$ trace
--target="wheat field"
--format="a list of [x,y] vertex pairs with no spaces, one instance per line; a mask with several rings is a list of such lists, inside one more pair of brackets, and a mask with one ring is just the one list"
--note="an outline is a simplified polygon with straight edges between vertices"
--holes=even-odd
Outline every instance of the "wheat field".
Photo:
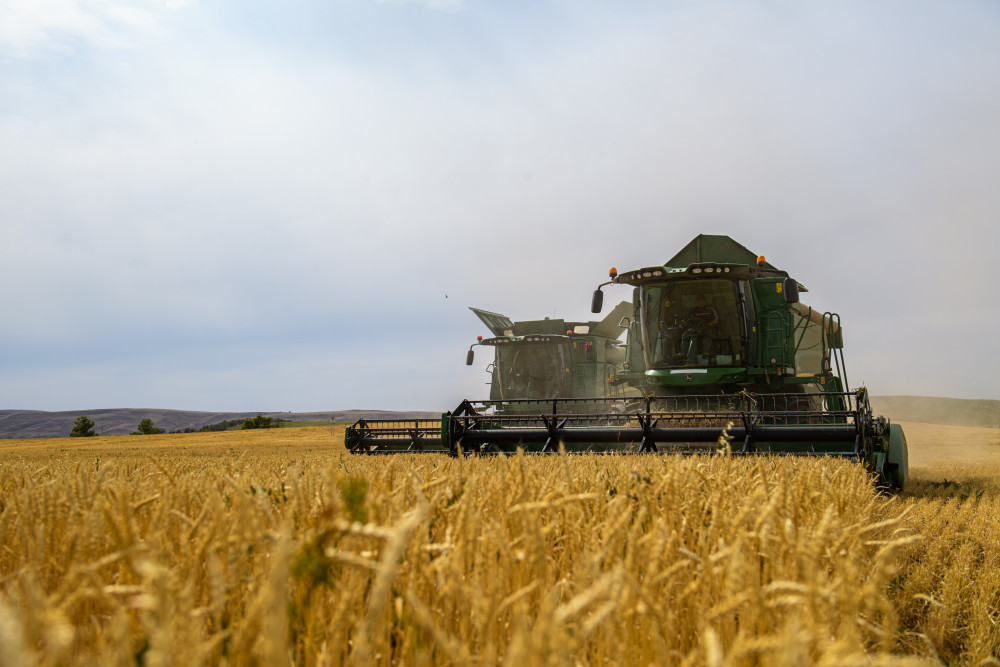
[[619,665],[1000,665],[1000,430],[905,424],[911,445],[911,488],[899,497],[879,495],[861,468],[823,459],[632,456],[520,456],[455,461],[442,455],[357,457],[343,451],[343,427],[0,442],[0,665],[165,665],[170,664],[301,665]]

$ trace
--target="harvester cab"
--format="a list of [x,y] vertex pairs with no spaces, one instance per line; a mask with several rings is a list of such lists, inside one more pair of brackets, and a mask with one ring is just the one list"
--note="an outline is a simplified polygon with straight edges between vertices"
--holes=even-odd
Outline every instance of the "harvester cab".
[[747,388],[764,392],[802,392],[805,388],[839,391],[847,390],[842,353],[842,332],[838,314],[818,312],[800,302],[799,294],[808,290],[794,279],[728,237],[700,235],[664,265],[620,273],[613,269],[610,280],[599,287],[593,301],[595,313],[600,311],[603,286],[625,284],[633,287],[632,311],[626,380],[650,396],[702,393],[707,387],[715,391],[740,391]]
[[487,338],[480,337],[469,349],[465,363],[472,365],[475,346],[494,347],[494,361],[486,368],[490,378],[490,399],[501,409],[530,409],[530,404],[506,402],[513,400],[608,396],[619,393],[623,382],[621,374],[625,358],[625,345],[619,338],[628,326],[627,317],[631,310],[631,304],[623,301],[607,316],[600,321],[578,322],[547,318],[540,320],[513,322],[508,316],[470,307],[494,336]]

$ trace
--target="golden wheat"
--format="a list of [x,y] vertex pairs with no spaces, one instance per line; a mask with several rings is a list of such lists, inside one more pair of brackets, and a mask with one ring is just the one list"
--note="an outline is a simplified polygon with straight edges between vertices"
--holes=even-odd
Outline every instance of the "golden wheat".
[[443,456],[354,457],[343,452],[341,428],[266,431],[0,443],[0,663],[5,664],[553,664],[801,665],[904,664],[941,660],[966,665],[986,664],[1000,653],[1000,543],[997,468],[942,481],[915,477],[913,491],[896,498],[878,495],[864,471],[848,463],[821,459],[633,456],[518,456],[456,461]]

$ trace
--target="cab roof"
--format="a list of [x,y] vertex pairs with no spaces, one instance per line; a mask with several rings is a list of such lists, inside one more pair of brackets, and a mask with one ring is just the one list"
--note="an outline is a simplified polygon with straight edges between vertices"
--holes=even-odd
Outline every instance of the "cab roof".
[[[728,236],[701,234],[696,237],[663,265],[668,268],[685,268],[691,265],[705,263],[732,264],[741,264],[756,267],[758,255]],[[764,268],[778,270],[774,266],[765,262]]]
[[569,321],[558,318],[514,322],[506,315],[469,307],[496,337],[507,336],[514,336],[518,337],[535,334],[552,335],[564,335],[569,331],[573,331],[578,335],[588,335],[602,338],[617,339],[627,327],[622,325],[623,318],[631,314],[631,302],[623,301],[600,321],[589,321],[585,322]]
[[[660,282],[671,279],[721,277],[735,278],[788,277],[786,272],[767,262],[758,265],[758,255],[728,236],[701,234],[696,237],[663,265],[659,267],[647,267],[613,276],[612,282],[635,285]],[[808,291],[801,283],[797,283],[800,291]]]

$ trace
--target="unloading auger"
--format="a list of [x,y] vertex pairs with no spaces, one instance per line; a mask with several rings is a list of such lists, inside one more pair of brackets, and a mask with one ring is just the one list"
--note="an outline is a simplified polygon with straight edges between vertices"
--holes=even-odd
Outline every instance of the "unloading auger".
[[615,269],[594,294],[593,312],[600,312],[606,285],[632,286],[631,312],[620,321],[629,330],[623,363],[614,381],[631,390],[597,398],[563,397],[477,401],[466,401],[437,420],[360,421],[348,429],[345,442],[352,453],[445,452],[455,456],[518,451],[541,453],[557,451],[619,453],[725,453],[739,457],[760,454],[837,457],[858,461],[876,475],[882,487],[899,490],[906,486],[908,474],[907,444],[901,427],[873,414],[866,388],[848,389],[843,356],[843,335],[838,314],[817,312],[800,302],[801,284],[727,236],[700,235],[665,264],[619,274]]

